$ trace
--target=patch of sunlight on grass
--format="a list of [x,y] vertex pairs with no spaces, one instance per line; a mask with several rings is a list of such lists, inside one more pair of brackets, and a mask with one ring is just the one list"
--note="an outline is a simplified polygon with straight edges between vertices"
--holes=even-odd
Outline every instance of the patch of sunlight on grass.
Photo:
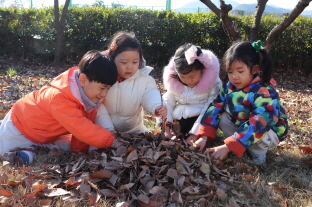
[[7,74],[13,76],[17,75],[17,74],[20,69],[19,67],[12,67],[8,68],[8,70],[6,72]]

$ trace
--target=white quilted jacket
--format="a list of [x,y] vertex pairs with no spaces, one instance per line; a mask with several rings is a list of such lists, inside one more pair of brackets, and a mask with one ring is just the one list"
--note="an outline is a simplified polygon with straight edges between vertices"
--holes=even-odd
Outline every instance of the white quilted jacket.
[[184,119],[196,116],[199,116],[189,133],[192,134],[196,134],[201,120],[202,116],[209,105],[217,95],[220,87],[222,83],[219,77],[219,73],[220,67],[219,62],[216,56],[209,50],[202,50],[203,53],[201,55],[205,58],[203,74],[198,84],[193,88],[188,87],[183,84],[178,80],[169,76],[172,74],[176,74],[174,60],[172,57],[169,63],[164,69],[163,77],[165,89],[168,91],[163,95],[164,104],[165,103],[168,111],[167,116],[167,121],[172,123],[174,119],[175,120],[179,120],[183,117]]
[[120,132],[129,133],[138,133],[148,131],[148,129],[144,126],[143,121],[144,109],[150,113],[155,115],[155,109],[161,105],[161,96],[157,88],[155,80],[151,76],[147,75],[154,69],[152,67],[146,66],[140,69],[131,77],[119,83],[120,82],[115,83],[110,90],[109,90],[104,103],[99,108],[96,119],[95,123],[109,130],[115,130]]

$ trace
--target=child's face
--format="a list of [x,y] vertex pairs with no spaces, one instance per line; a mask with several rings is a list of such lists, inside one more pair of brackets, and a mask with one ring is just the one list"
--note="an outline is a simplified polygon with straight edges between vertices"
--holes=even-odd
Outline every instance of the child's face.
[[116,56],[114,61],[117,67],[119,77],[123,79],[125,79],[129,78],[134,75],[137,71],[139,67],[140,57],[139,53],[136,51],[124,51]]
[[253,67],[252,71],[250,71],[250,69],[244,62],[238,61],[234,61],[231,65],[228,71],[228,76],[229,80],[236,88],[241,89],[249,85],[253,79],[255,73],[256,74],[259,70],[259,66],[257,65]]
[[112,86],[108,85],[93,81],[90,82],[88,78],[87,78],[85,74],[80,74],[79,79],[80,84],[84,91],[84,92],[89,99],[94,103],[97,103],[102,99],[106,97],[108,91],[111,87]]
[[178,72],[178,75],[182,83],[186,84],[188,87],[192,88],[196,86],[199,82],[202,74],[202,71],[200,70],[192,70],[190,73],[186,74],[179,74]]

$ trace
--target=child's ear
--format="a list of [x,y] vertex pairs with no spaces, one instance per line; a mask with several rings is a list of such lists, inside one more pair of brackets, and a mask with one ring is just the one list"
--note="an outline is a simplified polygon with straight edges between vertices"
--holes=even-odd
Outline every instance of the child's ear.
[[255,65],[252,70],[252,74],[257,74],[260,70],[260,66],[259,65]]
[[82,74],[79,75],[79,80],[80,86],[83,86],[81,87],[85,86],[85,85],[88,80],[88,79],[86,75],[82,73]]

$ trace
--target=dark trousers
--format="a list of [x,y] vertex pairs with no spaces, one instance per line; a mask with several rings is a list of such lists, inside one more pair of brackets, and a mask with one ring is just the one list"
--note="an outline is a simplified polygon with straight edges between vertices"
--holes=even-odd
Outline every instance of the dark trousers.
[[186,119],[182,118],[183,119],[179,120],[178,121],[180,125],[180,132],[184,134],[187,134],[192,128],[194,124],[198,117],[199,116],[194,116],[196,117],[191,117]]

